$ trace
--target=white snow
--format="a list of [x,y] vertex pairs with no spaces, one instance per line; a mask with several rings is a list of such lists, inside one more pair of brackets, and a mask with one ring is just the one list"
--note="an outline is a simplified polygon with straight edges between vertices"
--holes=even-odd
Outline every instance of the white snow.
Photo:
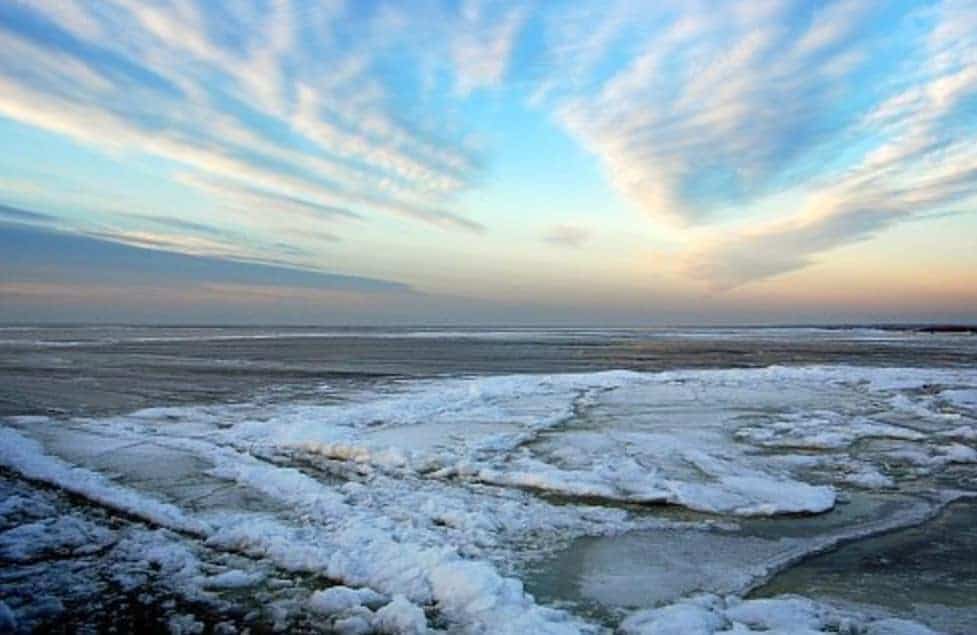
[[725,617],[735,623],[743,624],[754,630],[779,630],[787,632],[808,630],[815,632],[828,621],[823,610],[810,600],[798,597],[786,597],[773,599],[757,599],[734,603],[727,602]]
[[380,633],[392,635],[422,635],[427,632],[427,624],[425,615],[422,609],[408,601],[403,595],[396,595],[391,602],[378,611],[373,626]]
[[353,634],[374,632],[395,635],[420,635],[427,632],[427,620],[422,608],[413,603],[401,594],[395,594],[391,600],[367,588],[354,589],[343,586],[336,586],[313,593],[306,604],[309,609],[330,619],[333,630],[343,633]]
[[698,511],[748,516],[806,512],[822,512],[834,506],[835,495],[831,487],[811,485],[785,478],[774,478],[767,474],[744,470],[739,474],[723,474],[723,470],[715,470],[716,464],[703,455],[689,453],[689,462],[697,465],[715,479],[705,483],[680,481],[659,476],[654,472],[649,473],[631,459],[604,463],[594,470],[561,470],[536,461],[526,460],[515,463],[512,470],[484,469],[474,473],[474,478],[482,482],[538,489],[572,496],[601,498],[625,502],[646,503],[673,503]]
[[[674,504],[712,513],[751,515],[826,511],[834,504],[833,484],[877,488],[893,484],[873,461],[857,460],[831,482],[812,483],[802,474],[798,450],[851,453],[857,441],[879,439],[905,442],[894,453],[923,451],[930,436],[903,423],[822,406],[836,399],[871,402],[908,398],[894,391],[916,389],[933,381],[960,382],[969,376],[963,371],[924,369],[872,369],[852,367],[773,367],[764,369],[692,371],[645,374],[619,371],[584,374],[507,376],[398,382],[383,394],[359,393],[346,403],[323,406],[287,404],[258,412],[240,404],[225,408],[148,409],[110,422],[137,430],[151,428],[166,435],[216,435],[237,448],[304,451],[346,466],[350,473],[370,476],[377,472],[438,479],[451,478],[625,502]],[[600,432],[570,424],[584,410],[603,416]],[[966,452],[956,447],[950,452],[934,452],[948,461],[970,461]],[[227,476],[241,464],[217,466],[214,475]],[[776,450],[776,454],[756,455],[754,447]],[[958,426],[954,438],[967,441],[966,431]],[[906,407],[895,405],[892,413],[897,419]],[[782,409],[779,413],[767,414],[770,404]],[[941,420],[942,414],[928,409],[934,420]],[[912,403],[925,410],[928,402]]]
[[628,616],[620,625],[619,632],[623,635],[712,635],[722,633],[765,633],[769,635],[803,635],[829,633],[868,633],[880,635],[936,635],[933,631],[918,623],[905,620],[886,618],[881,619],[841,610],[797,596],[780,596],[775,598],[744,600],[734,597],[721,597],[713,595],[701,595],[661,608],[639,611]]
[[952,405],[958,408],[977,410],[977,389],[972,388],[966,389],[953,389],[940,392],[940,397]]
[[845,475],[844,480],[848,483],[864,489],[882,489],[894,487],[895,481],[877,470],[869,466],[864,466],[858,470]]
[[728,622],[713,607],[716,600],[703,598],[696,601],[683,602],[657,609],[638,612],[629,616],[620,624],[619,631],[622,635],[710,635],[724,628]]
[[[321,575],[341,584],[302,597],[303,607],[323,616],[337,632],[421,633],[428,628],[424,610],[433,610],[451,627],[466,632],[519,633],[598,632],[598,627],[568,611],[541,606],[512,573],[529,559],[555,551],[577,537],[710,527],[705,519],[684,525],[614,504],[670,504],[731,519],[831,511],[842,489],[899,489],[906,465],[914,477],[947,465],[977,462],[971,417],[964,411],[947,418],[941,403],[963,410],[977,375],[967,370],[772,367],[763,369],[499,376],[388,382],[318,404],[277,402],[153,408],[112,418],[64,421],[12,420],[0,430],[0,465],[153,524],[200,538],[209,548],[251,556],[269,567]],[[621,624],[621,633],[791,632],[791,625],[816,633],[839,626],[838,613],[800,598],[738,601],[731,597],[703,596],[633,614]],[[193,555],[168,546],[132,545],[135,554],[206,590],[233,589],[269,584],[263,571],[215,568],[202,573]],[[3,552],[43,528],[53,537],[46,548],[78,549],[86,530],[67,518],[58,524],[32,519],[0,535],[0,551],[17,560],[35,557],[29,550]],[[738,593],[799,554],[797,543],[758,547],[757,562],[744,561],[735,580],[722,580],[722,592]],[[677,565],[655,573],[688,591],[703,590],[708,567],[686,571]],[[0,502],[0,520],[23,516],[26,504],[15,499]],[[865,630],[906,626],[858,617]],[[919,392],[932,383],[954,386],[953,390]],[[214,503],[221,487],[238,495]],[[807,549],[831,543],[821,535]],[[540,492],[564,499],[548,503]],[[195,628],[176,619],[174,628]],[[284,617],[293,607],[275,607]]]
[[354,615],[349,617],[339,619],[334,622],[333,627],[336,633],[340,635],[366,635],[373,632],[373,628],[369,620],[361,616]]
[[977,429],[973,426],[960,426],[939,434],[942,436],[972,443],[977,441]]
[[737,438],[759,446],[774,448],[802,448],[832,450],[847,448],[857,441],[866,438],[885,438],[916,441],[924,440],[927,436],[914,430],[864,418],[847,416],[843,413],[828,411],[818,411],[811,413],[788,413],[772,421],[765,421],[760,425],[742,427],[736,431]]
[[328,615],[332,615],[364,606],[371,608],[377,608],[387,602],[385,597],[368,588],[354,589],[340,585],[315,592],[308,601],[308,606],[316,612]]
[[[369,587],[388,594],[401,593],[416,602],[437,604],[458,623],[477,625],[483,629],[496,630],[511,622],[544,632],[551,623],[583,625],[562,612],[544,609],[536,605],[517,580],[503,577],[488,563],[464,559],[433,533],[404,527],[400,537],[389,519],[349,507],[337,493],[290,468],[280,469],[235,452],[213,448],[217,471],[259,487],[271,495],[300,505],[317,516],[316,520],[327,523],[325,533],[308,526],[293,526],[268,517],[238,516],[212,517],[207,524],[178,512],[168,504],[157,502],[82,468],[73,468],[43,453],[40,444],[8,429],[2,429],[0,458],[6,466],[98,502],[148,519],[157,524],[207,535],[208,545],[267,558],[286,569],[321,573],[349,584]],[[198,579],[186,554],[152,547],[143,554],[148,561],[157,562],[163,570],[177,569],[190,579]],[[454,574],[470,581],[465,590],[445,583]],[[480,602],[470,602],[472,592],[477,594]],[[392,628],[399,623],[391,611]],[[231,469],[235,457],[242,463]]]
[[60,516],[34,522],[21,524],[0,533],[0,559],[18,562],[25,562],[63,553],[82,554],[97,550],[112,540],[112,533],[77,516]]
[[157,501],[114,484],[102,475],[87,469],[71,465],[55,457],[45,454],[40,444],[9,428],[0,427],[0,465],[20,473],[27,478],[43,482],[82,496],[106,506],[137,516],[155,524],[198,535],[205,535],[209,529],[206,524],[188,517],[179,509],[172,505]]
[[[499,485],[532,488],[572,496],[603,498],[626,502],[668,502],[701,511],[747,515],[826,511],[834,504],[831,487],[801,483],[782,470],[768,470],[751,458],[730,451],[730,438],[718,421],[688,427],[676,425],[660,430],[629,430],[616,435],[618,441],[601,448],[600,433],[560,434],[555,443],[536,445],[540,435],[564,425],[582,408],[599,407],[607,395],[621,392],[628,403],[641,405],[655,399],[688,401],[688,389],[674,377],[623,372],[542,376],[512,376],[420,382],[401,388],[404,393],[346,405],[287,409],[275,416],[239,423],[227,434],[239,443],[260,443],[285,448],[299,448],[326,458],[356,465],[361,474],[377,470],[441,478],[456,477]],[[576,452],[577,464],[568,466]]]

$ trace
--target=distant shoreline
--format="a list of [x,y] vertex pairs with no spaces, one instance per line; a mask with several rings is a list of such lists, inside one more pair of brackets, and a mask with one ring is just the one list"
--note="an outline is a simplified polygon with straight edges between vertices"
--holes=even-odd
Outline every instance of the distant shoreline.
[[659,331],[673,329],[722,330],[733,329],[752,330],[775,329],[791,329],[846,330],[869,329],[885,331],[916,332],[937,334],[946,333],[977,334],[977,323],[816,323],[725,324],[693,325],[688,324],[656,325],[607,326],[595,324],[568,325],[564,324],[407,324],[350,324],[210,323],[134,323],[112,322],[0,322],[0,329],[91,328],[178,329],[321,329],[348,330],[427,330],[450,329],[465,331],[494,330],[502,331],[547,330]]
[[957,325],[936,325],[917,328],[916,330],[920,332],[933,333],[952,333],[977,334],[977,326]]

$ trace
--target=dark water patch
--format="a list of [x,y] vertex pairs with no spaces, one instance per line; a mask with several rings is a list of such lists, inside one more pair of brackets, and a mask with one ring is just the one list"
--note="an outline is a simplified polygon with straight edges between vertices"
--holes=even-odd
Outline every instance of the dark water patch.
[[[570,605],[574,610],[610,625],[626,610],[664,605],[695,593],[741,594],[773,577],[778,571],[848,541],[925,521],[939,505],[917,497],[868,494],[858,494],[826,514],[730,519],[721,524],[696,523],[629,532],[623,535],[582,537],[541,561],[527,563],[522,575],[529,591],[542,602]],[[691,512],[683,514],[661,514],[663,521],[702,520],[702,516]]]
[[910,619],[919,617],[922,610],[930,620],[941,620],[939,607],[946,607],[945,624],[933,624],[953,632],[972,633],[957,622],[966,617],[971,628],[977,621],[977,501],[965,500],[953,504],[932,520],[918,526],[847,544],[835,550],[806,560],[774,577],[770,582],[754,592],[754,597],[769,597],[785,593],[795,593],[813,597],[884,607]]

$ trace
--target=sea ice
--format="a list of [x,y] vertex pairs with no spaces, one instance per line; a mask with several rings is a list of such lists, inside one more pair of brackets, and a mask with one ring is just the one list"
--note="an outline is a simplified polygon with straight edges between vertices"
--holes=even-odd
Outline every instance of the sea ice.
[[802,635],[830,633],[869,633],[879,635],[936,635],[933,631],[916,622],[887,618],[876,618],[837,609],[798,596],[781,596],[776,598],[744,600],[734,597],[723,598],[715,595],[701,595],[666,607],[635,612],[621,623],[619,631],[622,635],[714,635],[722,633],[764,633],[768,635]]
[[972,388],[966,389],[958,389],[944,390],[938,394],[941,398],[953,406],[965,409],[977,410],[977,389]]
[[0,533],[0,559],[17,562],[26,562],[54,556],[63,553],[83,554],[98,550],[112,541],[114,537],[111,532],[76,516],[61,516],[22,524]]
[[[425,632],[427,610],[452,629],[468,632],[598,633],[600,627],[569,612],[540,605],[514,575],[527,560],[552,552],[576,538],[637,532],[700,531],[721,518],[747,524],[754,517],[827,512],[855,487],[899,490],[906,475],[919,476],[940,467],[977,461],[969,397],[977,380],[971,371],[816,366],[651,373],[616,372],[387,381],[340,396],[331,393],[326,404],[263,402],[148,409],[122,416],[64,421],[8,419],[0,431],[0,466],[201,542],[208,549],[256,558],[261,568],[202,567],[195,554],[175,541],[122,539],[113,548],[123,557],[144,561],[201,592],[270,584],[268,570],[313,573],[343,584],[267,608],[287,625],[289,612],[306,609],[328,616],[330,626],[342,632]],[[798,598],[741,601],[724,596],[685,597],[710,585],[708,566],[694,571],[676,562],[655,572],[673,593],[643,598],[646,606],[675,602],[636,613],[620,624],[623,633],[782,631],[791,623],[818,633],[848,621],[867,631],[906,626],[847,614]],[[738,593],[794,558],[831,543],[825,532],[801,544],[717,532],[703,548],[720,548],[725,540],[741,559],[734,580],[713,576],[717,593]],[[34,557],[34,552],[7,545],[43,529],[50,548],[77,549],[81,534],[100,539],[69,519],[33,518],[21,500],[0,502],[0,523],[12,518],[19,525],[0,534],[0,551],[13,559]],[[631,505],[662,503],[714,515],[685,524],[635,512]],[[210,505],[220,487],[236,492],[242,506]],[[189,487],[206,490],[187,498]]]
[[99,473],[69,464],[55,457],[45,454],[40,444],[11,429],[0,427],[0,464],[21,474],[30,479],[45,482],[112,508],[143,518],[155,524],[203,536],[209,529],[205,523],[189,518],[180,510],[172,505],[157,501],[124,488],[117,487]]
[[312,610],[325,615],[334,615],[357,608],[365,606],[371,609],[376,609],[388,602],[386,597],[368,588],[354,589],[340,585],[315,592],[308,601],[308,605]]
[[392,635],[422,635],[427,632],[427,623],[425,615],[422,609],[409,601],[402,595],[395,595],[391,602],[378,610],[372,626],[380,633]]

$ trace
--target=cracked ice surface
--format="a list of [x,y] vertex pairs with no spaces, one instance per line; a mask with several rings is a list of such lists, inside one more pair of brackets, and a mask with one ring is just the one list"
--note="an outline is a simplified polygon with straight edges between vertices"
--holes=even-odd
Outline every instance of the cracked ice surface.
[[[315,573],[351,589],[310,595],[302,610],[331,614],[334,628],[415,632],[428,628],[425,610],[438,616],[429,626],[474,632],[595,632],[602,627],[568,610],[544,607],[526,593],[518,576],[528,563],[566,548],[574,539],[587,536],[655,535],[661,550],[671,549],[667,536],[701,537],[716,566],[691,571],[677,562],[656,570],[659,583],[675,582],[673,592],[640,599],[650,611],[621,624],[625,632],[669,632],[661,625],[691,619],[707,632],[780,627],[774,616],[747,620],[728,599],[680,600],[696,589],[737,595],[793,559],[848,535],[841,530],[808,545],[739,536],[736,523],[745,519],[830,511],[849,488],[907,492],[937,469],[977,462],[973,444],[974,409],[969,398],[977,379],[972,371],[841,367],[773,367],[765,369],[502,376],[403,381],[349,393],[340,403],[250,403],[149,409],[110,418],[61,421],[11,418],[0,432],[0,464],[30,479],[50,484],[155,525],[175,530],[219,552],[246,554],[282,571]],[[16,530],[49,537],[52,548],[73,548],[83,535],[98,545],[98,529],[69,519]],[[201,590],[265,584],[268,572],[228,570],[214,575],[191,575]],[[662,503],[706,514],[681,522],[642,512],[633,506]],[[935,496],[895,519],[914,523],[950,499]],[[753,613],[774,615],[788,604],[750,604]],[[809,620],[811,632],[838,627],[836,619]],[[626,561],[628,550],[611,551],[600,561]],[[8,560],[34,557],[8,546]],[[882,529],[866,523],[854,533]]]

